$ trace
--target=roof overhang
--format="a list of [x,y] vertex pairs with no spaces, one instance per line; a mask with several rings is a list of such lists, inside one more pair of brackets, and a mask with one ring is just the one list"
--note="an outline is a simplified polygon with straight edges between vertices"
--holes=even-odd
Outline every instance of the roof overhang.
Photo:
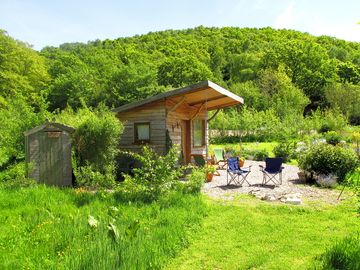
[[168,99],[172,100],[176,102],[184,101],[190,106],[198,107],[201,106],[207,110],[207,111],[224,108],[244,103],[243,98],[240,97],[220,86],[210,81],[204,81],[199,83],[182,88],[159,94],[149,98],[128,104],[122,106],[117,108],[113,109],[113,112],[117,113],[130,110],[150,103]]

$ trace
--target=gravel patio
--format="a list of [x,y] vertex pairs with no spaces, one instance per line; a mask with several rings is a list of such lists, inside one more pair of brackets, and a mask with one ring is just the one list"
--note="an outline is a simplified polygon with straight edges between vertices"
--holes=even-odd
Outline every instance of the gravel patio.
[[[271,183],[265,186],[261,186],[263,177],[262,173],[260,170],[259,165],[265,166],[265,162],[246,160],[245,163],[245,167],[252,166],[251,171],[247,178],[248,182],[252,185],[249,186],[246,182],[241,186],[232,184],[227,186],[226,174],[226,170],[219,170],[220,176],[214,176],[213,180],[205,184],[202,189],[203,193],[215,199],[232,200],[239,194],[250,194],[260,199],[275,202],[292,203],[289,201],[300,201],[301,204],[305,204],[313,202],[323,202],[333,204],[340,202],[336,199],[339,195],[340,191],[336,190],[318,187],[314,185],[309,185],[299,181],[298,175],[299,169],[297,166],[284,164],[283,177],[282,185],[278,186],[271,185]],[[342,196],[343,199],[346,196]]]

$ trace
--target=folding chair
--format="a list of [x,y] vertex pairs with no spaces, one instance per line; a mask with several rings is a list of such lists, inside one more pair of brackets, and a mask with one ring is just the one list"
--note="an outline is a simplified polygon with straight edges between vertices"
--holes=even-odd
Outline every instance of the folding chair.
[[[215,164],[219,166],[219,169],[224,169],[225,165],[226,167],[227,161],[224,157],[224,150],[222,149],[214,149],[215,160]],[[224,163],[222,164],[224,165],[220,165],[220,162]]]
[[246,178],[248,178],[247,177],[251,171],[251,166],[244,168],[246,167],[240,168],[239,165],[239,158],[237,157],[233,157],[228,159],[227,160],[227,166],[228,164],[227,173],[227,185],[229,185],[232,183],[240,185],[241,186],[245,181],[250,187],[251,185]]
[[[281,185],[282,183],[282,171],[284,168],[282,165],[283,160],[280,156],[276,158],[266,158],[265,160],[266,166],[259,165],[260,169],[263,173],[263,180],[262,185],[265,185],[271,181],[272,182],[276,185]],[[278,178],[275,177],[279,176],[278,177]]]

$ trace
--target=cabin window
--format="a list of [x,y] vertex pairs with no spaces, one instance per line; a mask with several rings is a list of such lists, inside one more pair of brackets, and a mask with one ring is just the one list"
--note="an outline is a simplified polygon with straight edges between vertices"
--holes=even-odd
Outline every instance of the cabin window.
[[150,141],[150,123],[148,122],[144,123],[135,123],[134,127],[135,133],[135,143],[143,144],[145,143],[149,143]]
[[193,122],[193,146],[196,147],[200,147],[205,145],[205,121],[200,119],[194,119]]

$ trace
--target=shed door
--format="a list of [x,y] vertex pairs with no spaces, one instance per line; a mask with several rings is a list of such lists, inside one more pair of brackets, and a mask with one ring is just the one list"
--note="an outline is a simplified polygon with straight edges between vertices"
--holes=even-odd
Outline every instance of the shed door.
[[43,132],[42,136],[43,142],[41,145],[40,154],[41,158],[40,169],[40,182],[45,183],[52,185],[62,185],[63,179],[63,161],[62,142],[62,138],[61,134],[59,134],[48,132]]

